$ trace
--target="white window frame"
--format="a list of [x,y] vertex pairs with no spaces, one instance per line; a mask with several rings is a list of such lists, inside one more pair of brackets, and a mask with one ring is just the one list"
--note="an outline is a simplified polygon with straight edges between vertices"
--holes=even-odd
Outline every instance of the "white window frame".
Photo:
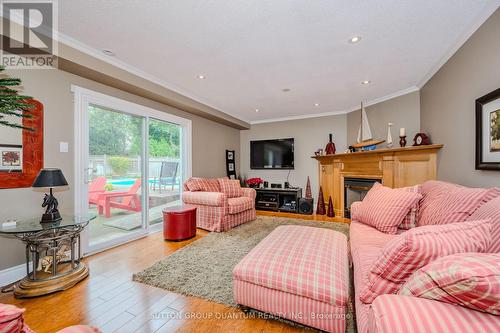
[[[75,215],[86,213],[88,205],[88,185],[86,181],[77,181],[87,179],[88,175],[86,161],[88,153],[88,105],[95,105],[140,117],[144,117],[145,121],[144,140],[144,150],[145,156],[149,156],[147,141],[149,137],[148,126],[149,118],[169,122],[181,126],[181,162],[183,179],[188,179],[192,174],[192,121],[188,119],[174,115],[145,106],[75,85],[71,85],[71,90],[74,95],[74,206]],[[149,186],[144,186],[143,193],[145,212],[143,216],[145,223],[145,232],[131,233],[128,237],[124,237],[95,248],[89,249],[88,232],[84,232],[82,236],[82,247],[84,255],[94,253],[143,237],[149,233],[161,231],[161,222],[149,227],[149,204],[145,198],[149,198]],[[144,179],[149,179],[149,170],[146,166],[147,158],[143,158]]]

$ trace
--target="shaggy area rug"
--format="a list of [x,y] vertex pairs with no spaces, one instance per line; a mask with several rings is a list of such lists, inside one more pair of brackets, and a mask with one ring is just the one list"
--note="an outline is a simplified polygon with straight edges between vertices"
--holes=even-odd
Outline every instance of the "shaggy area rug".
[[[185,295],[199,297],[229,306],[236,306],[233,299],[232,282],[232,270],[243,257],[264,238],[277,227],[281,225],[300,225],[324,228],[341,232],[348,235],[349,225],[345,223],[309,221],[305,220],[274,217],[258,217],[255,221],[249,222],[239,226],[227,232],[219,233],[214,232],[180,249],[152,266],[133,276],[133,280],[139,282]],[[349,305],[350,312],[348,323],[348,331],[352,331],[353,321],[352,304]]]

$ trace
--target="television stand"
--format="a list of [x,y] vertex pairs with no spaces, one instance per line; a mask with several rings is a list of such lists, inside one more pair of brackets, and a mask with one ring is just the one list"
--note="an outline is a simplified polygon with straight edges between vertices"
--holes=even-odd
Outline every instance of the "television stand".
[[263,210],[281,212],[285,212],[298,213],[298,204],[299,200],[302,196],[302,188],[257,188],[256,191],[257,192],[255,206],[257,210]]

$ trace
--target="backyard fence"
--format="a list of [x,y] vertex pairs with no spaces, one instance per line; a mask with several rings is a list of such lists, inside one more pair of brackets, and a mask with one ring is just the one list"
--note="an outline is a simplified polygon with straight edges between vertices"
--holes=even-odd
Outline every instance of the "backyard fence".
[[[89,166],[93,171],[93,178],[99,177],[103,176],[107,178],[116,177],[128,177],[132,178],[136,177],[140,177],[141,173],[142,160],[140,156],[132,157],[127,157],[121,156],[117,158],[122,159],[127,166],[125,168],[126,172],[123,174],[119,174],[113,169],[111,161],[116,156],[104,155],[91,155],[89,158]],[[149,178],[158,177],[160,176],[162,162],[176,162],[180,164],[177,172],[177,177],[181,176],[180,160],[179,158],[159,157],[151,157],[149,160]]]

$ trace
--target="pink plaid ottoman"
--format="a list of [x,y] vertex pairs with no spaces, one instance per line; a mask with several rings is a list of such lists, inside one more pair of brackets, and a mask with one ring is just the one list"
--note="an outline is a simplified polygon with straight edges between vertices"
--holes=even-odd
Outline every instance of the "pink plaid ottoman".
[[346,235],[328,229],[300,226],[287,225],[278,227],[244,257],[236,266],[233,271],[233,290],[236,303],[246,307],[265,312],[325,331],[332,332],[345,332],[345,317],[347,313],[349,276],[348,269],[347,240]]

